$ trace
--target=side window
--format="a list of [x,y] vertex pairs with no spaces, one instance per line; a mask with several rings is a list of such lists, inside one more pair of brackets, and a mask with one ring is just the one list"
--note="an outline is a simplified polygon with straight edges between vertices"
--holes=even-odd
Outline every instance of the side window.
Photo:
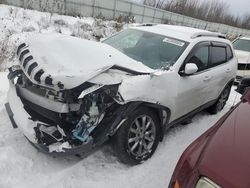
[[195,52],[189,60],[188,62],[191,63],[193,63],[197,65],[198,69],[198,71],[200,71],[204,70],[208,68],[209,56],[209,48],[208,46],[204,46],[202,47],[201,47],[195,51]]
[[233,58],[233,55],[232,50],[230,46],[227,46],[227,60],[229,60]]
[[227,60],[227,58],[226,47],[218,46],[215,46],[211,47],[211,63],[210,67],[216,66],[226,62]]

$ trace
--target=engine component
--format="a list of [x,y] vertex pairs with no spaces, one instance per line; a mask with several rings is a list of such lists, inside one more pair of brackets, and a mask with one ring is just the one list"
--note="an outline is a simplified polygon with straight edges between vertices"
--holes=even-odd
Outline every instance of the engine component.
[[61,142],[63,141],[63,137],[65,134],[62,129],[59,129],[55,126],[51,126],[40,123],[37,123],[37,127],[34,128],[35,130],[38,141],[38,142],[43,144],[50,145],[57,142]]
[[76,128],[72,131],[73,137],[71,138],[76,139],[77,139],[81,141],[82,142],[86,141],[89,136],[89,135],[100,122],[104,116],[104,113],[100,114],[99,111],[97,104],[96,106],[96,101],[93,101],[92,104],[93,105],[89,108],[88,115],[86,114],[83,115],[80,120],[76,126]]

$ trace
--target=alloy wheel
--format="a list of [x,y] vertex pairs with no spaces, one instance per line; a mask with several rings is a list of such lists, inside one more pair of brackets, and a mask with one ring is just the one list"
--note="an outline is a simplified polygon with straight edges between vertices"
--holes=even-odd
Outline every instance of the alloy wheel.
[[219,99],[216,108],[217,106],[217,111],[221,111],[224,107],[226,103],[229,93],[229,89],[225,89],[221,95]]
[[153,120],[150,116],[144,115],[137,117],[131,125],[129,129],[128,136],[128,145],[129,153],[131,153],[135,158],[139,158],[143,159],[151,153],[156,137],[156,128],[155,124]]

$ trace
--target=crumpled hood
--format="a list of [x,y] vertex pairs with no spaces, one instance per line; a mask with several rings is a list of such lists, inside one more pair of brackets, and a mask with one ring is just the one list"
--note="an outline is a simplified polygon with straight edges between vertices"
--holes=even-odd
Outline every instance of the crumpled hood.
[[[41,84],[43,83],[45,78],[50,75],[51,76],[53,85],[56,85],[59,81],[64,85],[64,89],[70,89],[75,87],[90,79],[114,66],[114,65],[120,67],[130,70],[142,73],[148,73],[153,72],[153,70],[139,62],[135,61],[119,51],[108,45],[103,43],[85,40],[74,37],[58,34],[35,34],[26,40],[27,49],[29,50],[31,55],[34,57],[34,61],[38,62],[38,66],[36,69],[40,68],[44,70],[44,73],[41,77]],[[33,81],[35,81],[32,76],[34,75],[29,76],[26,74]]]
[[250,129],[249,118],[250,110],[250,106],[247,102],[245,103],[241,103],[238,108],[235,109],[225,121],[213,136],[210,141],[203,154],[199,166],[199,170],[201,174],[213,180],[218,184],[223,187],[240,187],[245,188],[250,187],[250,181],[249,177],[250,171]]
[[245,63],[243,64],[250,63],[250,52],[238,50],[235,50],[235,53],[239,63]]

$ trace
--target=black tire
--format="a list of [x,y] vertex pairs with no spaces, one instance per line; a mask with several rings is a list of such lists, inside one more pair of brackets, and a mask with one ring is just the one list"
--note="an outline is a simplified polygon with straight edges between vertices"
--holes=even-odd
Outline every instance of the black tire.
[[221,111],[224,107],[229,97],[231,89],[231,85],[230,85],[226,87],[222,92],[217,100],[215,104],[208,108],[207,111],[211,114],[216,114]]
[[[113,147],[118,158],[121,162],[130,165],[135,165],[139,164],[148,159],[152,156],[156,149],[159,143],[160,135],[160,130],[159,126],[160,126],[158,117],[148,108],[140,107],[128,116],[128,119],[121,126],[117,132],[114,136],[112,140]],[[146,128],[147,126],[148,124],[148,128]]]

